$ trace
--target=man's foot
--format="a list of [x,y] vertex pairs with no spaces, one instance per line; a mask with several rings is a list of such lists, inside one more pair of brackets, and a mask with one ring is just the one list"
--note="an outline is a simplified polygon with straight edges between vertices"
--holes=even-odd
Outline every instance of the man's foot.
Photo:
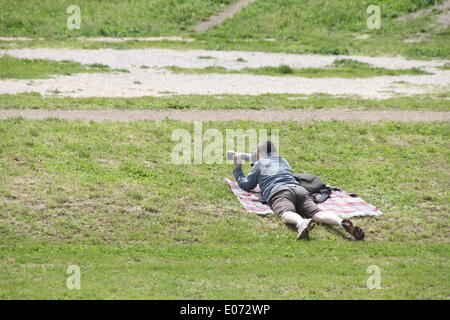
[[309,236],[309,231],[310,231],[314,228],[315,224],[314,220],[310,219],[305,219],[302,223],[297,226],[298,234],[297,238],[298,240],[307,239]]
[[362,240],[365,238],[365,234],[363,230],[360,227],[354,226],[350,220],[346,219],[347,220],[343,220],[341,224],[345,231],[349,232],[356,240]]

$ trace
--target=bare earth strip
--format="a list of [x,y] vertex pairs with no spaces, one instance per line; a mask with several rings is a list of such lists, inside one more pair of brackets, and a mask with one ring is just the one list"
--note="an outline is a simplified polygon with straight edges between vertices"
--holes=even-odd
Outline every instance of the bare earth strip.
[[416,111],[360,111],[314,110],[263,111],[235,110],[190,110],[186,111],[178,110],[169,111],[153,110],[127,110],[125,111],[119,110],[25,110],[0,110],[0,119],[16,117],[22,117],[26,119],[38,119],[57,118],[67,120],[104,121],[110,121],[129,122],[143,120],[153,120],[158,121],[169,119],[189,122],[194,121],[219,121],[242,120],[250,120],[270,122],[287,121],[297,121],[320,120],[326,121],[337,120],[349,121],[356,120],[367,121],[371,122],[385,120],[390,120],[404,122],[446,122],[450,121],[450,112]]
[[233,4],[228,8],[216,16],[212,16],[209,20],[202,22],[195,27],[194,26],[194,31],[197,32],[203,32],[210,28],[218,25],[228,18],[229,18],[240,12],[244,7],[256,1],[257,0],[241,0]]

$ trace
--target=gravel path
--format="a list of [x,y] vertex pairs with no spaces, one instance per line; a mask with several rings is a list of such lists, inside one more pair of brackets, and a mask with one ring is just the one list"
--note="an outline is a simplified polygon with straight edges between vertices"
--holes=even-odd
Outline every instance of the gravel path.
[[[231,94],[254,95],[266,93],[278,93],[307,94],[322,93],[338,95],[356,95],[368,98],[384,98],[399,94],[422,94],[450,88],[450,70],[435,69],[450,61],[440,60],[426,61],[410,60],[400,57],[329,56],[252,52],[228,51],[149,49],[119,50],[110,49],[92,50],[82,50],[41,48],[34,49],[0,50],[0,55],[7,53],[12,56],[20,58],[57,60],[71,60],[85,64],[102,63],[116,69],[128,69],[130,73],[101,73],[79,74],[68,76],[56,76],[52,79],[26,80],[0,80],[0,94],[14,94],[22,92],[38,92],[44,95],[56,93],[62,96],[83,97],[119,97],[158,96],[170,94]],[[320,68],[332,64],[334,59],[347,58],[369,63],[377,67],[382,67],[390,69],[423,68],[434,73],[433,75],[410,75],[347,79],[335,78],[307,78],[288,76],[283,77],[261,76],[246,74],[208,74],[198,75],[176,74],[160,68],[171,66],[177,66],[187,68],[203,68],[209,66],[220,66],[231,69],[255,68],[285,64],[295,68]],[[247,62],[237,62],[238,57]],[[149,69],[141,69],[145,65]]]
[[450,121],[450,112],[416,111],[355,111],[333,110],[304,110],[272,111],[262,110],[258,111],[244,110],[192,110],[184,111],[176,110],[172,111],[150,110],[135,110],[133,111],[109,110],[0,110],[0,119],[15,117],[22,117],[28,119],[37,119],[58,118],[68,120],[105,121],[105,120],[125,122],[144,120],[159,120],[170,119],[184,121],[216,121],[239,120],[249,120],[273,122],[291,120],[296,121],[319,120],[329,121],[332,120],[342,120],[347,121],[356,120],[369,121],[392,120],[404,122],[415,122]]
[[[99,37],[78,37],[74,39],[77,41],[102,42],[108,42],[117,43],[129,41],[173,41],[188,42],[192,42],[196,40],[192,38],[187,38],[176,36],[160,36],[158,37]],[[18,37],[0,37],[0,41],[32,41],[39,40],[43,41],[48,39],[45,38],[40,38]]]
[[[320,68],[330,65],[337,59],[352,59],[371,64],[376,67],[391,69],[426,68],[434,68],[449,62],[449,60],[434,60],[430,61],[416,60],[410,60],[400,56],[392,57],[372,57],[364,56],[297,54],[274,53],[243,51],[188,50],[159,49],[155,48],[119,50],[115,49],[101,49],[91,50],[56,48],[38,48],[34,49],[0,49],[0,55],[7,54],[18,58],[41,59],[46,59],[59,61],[70,60],[85,64],[102,63],[114,68],[134,69],[144,65],[153,68],[158,68],[170,66],[176,66],[186,68],[204,68],[210,66],[220,66],[229,69],[257,68],[267,66],[277,66],[285,64],[295,68]],[[246,60],[246,62],[238,62],[238,58]],[[207,57],[209,59],[201,59]]]

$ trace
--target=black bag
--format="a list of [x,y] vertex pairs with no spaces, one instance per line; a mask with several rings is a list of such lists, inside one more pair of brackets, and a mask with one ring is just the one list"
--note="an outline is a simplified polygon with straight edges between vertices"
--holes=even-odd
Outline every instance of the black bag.
[[[332,188],[323,183],[320,178],[312,174],[302,173],[300,174],[294,174],[295,179],[308,191],[313,198],[316,203],[321,203],[325,201],[331,196]],[[318,194],[321,196],[317,199]]]

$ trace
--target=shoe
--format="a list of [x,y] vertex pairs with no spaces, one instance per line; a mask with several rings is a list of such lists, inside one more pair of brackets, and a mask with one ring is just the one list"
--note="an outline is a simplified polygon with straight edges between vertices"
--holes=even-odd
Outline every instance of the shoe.
[[345,219],[347,220],[343,220],[341,224],[345,231],[349,232],[356,240],[362,240],[365,238],[365,234],[363,230],[359,227],[353,225],[353,223],[349,220]]
[[298,240],[307,239],[309,236],[309,231],[310,231],[314,228],[315,224],[314,220],[310,219],[305,219],[301,224],[297,226],[298,234],[297,238]]

